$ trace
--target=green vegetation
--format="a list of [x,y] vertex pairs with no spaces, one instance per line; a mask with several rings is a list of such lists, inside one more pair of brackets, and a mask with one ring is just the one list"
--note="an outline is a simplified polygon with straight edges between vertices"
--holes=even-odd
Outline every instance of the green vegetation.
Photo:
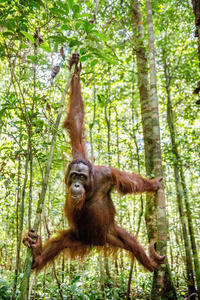
[[[40,0],[1,0],[0,5],[0,160],[0,224],[1,228],[0,251],[0,299],[190,299],[200,299],[200,271],[199,267],[200,239],[200,141],[199,137],[200,119],[199,107],[195,102],[199,99],[193,93],[199,79],[198,40],[195,36],[195,16],[187,1],[173,0],[151,1],[154,32],[151,25],[150,1],[124,0],[108,1]],[[44,240],[58,231],[68,226],[63,210],[65,199],[64,173],[72,155],[68,137],[62,127],[62,121],[64,114],[62,101],[67,104],[67,91],[71,76],[68,67],[68,60],[73,52],[79,52],[82,65],[82,90],[85,107],[85,123],[88,157],[97,164],[111,165],[126,171],[133,171],[149,178],[163,174],[165,190],[155,197],[140,195],[120,196],[114,193],[113,198],[116,206],[118,223],[129,231],[135,234],[147,250],[148,238],[157,237],[159,252],[167,254],[168,261],[154,275],[146,271],[124,251],[119,251],[117,256],[106,258],[94,248],[84,262],[70,261],[64,255],[37,276],[32,272],[30,278],[31,253],[20,243],[28,228],[35,227]],[[29,265],[24,261],[29,258]]]

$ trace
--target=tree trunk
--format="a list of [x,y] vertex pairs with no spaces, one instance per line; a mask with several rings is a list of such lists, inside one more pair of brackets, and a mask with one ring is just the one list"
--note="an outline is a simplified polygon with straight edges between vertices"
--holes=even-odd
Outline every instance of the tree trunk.
[[21,238],[21,235],[19,231],[19,211],[20,199],[21,191],[20,186],[21,168],[21,158],[19,157],[18,171],[17,180],[17,196],[16,203],[16,229],[17,243],[17,247],[16,262],[15,273],[13,283],[13,287],[11,300],[13,300],[17,297],[15,295],[16,293],[17,281],[19,269],[20,255],[21,241],[20,236]]
[[[143,39],[142,16],[141,18],[140,6],[137,0],[131,0],[132,12],[132,18],[133,28],[136,34],[135,39],[135,49],[137,60],[138,77],[140,97],[141,104],[142,120],[144,138],[145,148],[145,162],[147,175],[162,176],[162,163],[161,156],[160,135],[159,122],[158,105],[156,83],[156,75],[154,49],[152,13],[150,4],[147,0],[148,20],[149,48],[150,48],[150,87],[149,89],[148,68],[147,59]],[[159,253],[166,254],[167,228],[165,202],[165,197],[164,190],[160,188],[155,197],[153,196],[147,197],[146,211],[147,211],[146,216],[149,239],[156,237],[157,241],[157,249]],[[154,273],[154,278],[152,292],[152,299],[177,299],[174,287],[173,286],[168,264],[167,260]],[[157,222],[157,233],[156,230],[155,219]]]
[[29,170],[30,175],[29,192],[29,200],[28,217],[28,227],[29,229],[32,228],[31,223],[32,205],[32,198],[33,182],[33,161],[32,144],[32,137],[31,135],[32,127],[29,132],[30,149],[29,154],[29,166],[30,172]]

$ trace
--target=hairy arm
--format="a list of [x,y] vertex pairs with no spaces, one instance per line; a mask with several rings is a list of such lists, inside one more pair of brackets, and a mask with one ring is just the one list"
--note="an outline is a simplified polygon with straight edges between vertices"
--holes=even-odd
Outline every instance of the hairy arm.
[[71,142],[72,149],[72,153],[73,157],[81,155],[85,157],[86,153],[84,141],[84,128],[83,124],[84,116],[84,105],[81,93],[80,74],[81,70],[81,66],[79,64],[78,66],[79,59],[79,55],[75,53],[74,53],[71,58],[69,62],[69,66],[71,70],[72,65],[75,64],[76,65],[74,73],[71,81],[67,115],[64,121],[63,126],[65,128],[66,128],[69,134]]
[[141,175],[133,173],[127,173],[119,170],[113,167],[109,167],[110,170],[112,175],[112,182],[117,191],[123,195],[130,193],[138,193],[147,192],[151,193],[156,191],[161,185],[162,177],[157,178],[149,180],[142,177]]

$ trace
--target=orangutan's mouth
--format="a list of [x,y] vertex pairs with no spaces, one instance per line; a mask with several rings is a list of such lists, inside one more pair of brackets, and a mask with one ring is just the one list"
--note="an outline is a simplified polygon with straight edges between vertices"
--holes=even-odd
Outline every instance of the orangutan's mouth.
[[71,195],[72,200],[76,203],[79,203],[83,198],[83,194],[80,196],[73,196]]

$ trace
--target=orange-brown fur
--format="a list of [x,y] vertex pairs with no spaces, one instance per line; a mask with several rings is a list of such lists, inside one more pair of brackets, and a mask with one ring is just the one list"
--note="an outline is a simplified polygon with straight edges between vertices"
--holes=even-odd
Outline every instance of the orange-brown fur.
[[[148,257],[143,249],[139,244],[136,238],[117,225],[115,221],[115,208],[111,196],[112,189],[116,189],[120,194],[124,195],[130,193],[155,192],[159,186],[159,179],[148,180],[137,174],[123,172],[113,167],[97,166],[91,164],[87,158],[83,137],[84,133],[83,125],[84,113],[84,107],[81,94],[80,79],[80,69],[78,66],[78,55],[74,54],[70,63],[70,68],[74,62],[76,64],[75,73],[72,79],[67,117],[64,122],[64,127],[68,130],[71,142],[73,159],[68,168],[65,179],[66,187],[66,193],[65,214],[69,222],[69,229],[60,231],[56,237],[50,239],[42,246],[40,237],[35,243],[34,239],[36,236],[33,232],[29,232],[28,237],[23,241],[26,245],[32,247],[34,260],[33,267],[39,271],[49,262],[53,261],[63,250],[72,258],[76,256],[80,258],[87,254],[92,246],[104,247],[105,253],[115,252],[117,248],[125,249],[130,252],[144,267],[150,271],[154,271],[157,266],[163,261],[164,257],[157,254],[154,248],[154,243],[151,243],[150,250],[150,256]],[[84,188],[84,192],[78,203],[72,199],[70,192],[69,174],[72,166],[82,164],[87,166],[89,170],[89,183]]]
[[73,157],[86,156],[85,150],[85,146],[83,141],[84,137],[84,129],[83,125],[84,111],[84,104],[82,99],[80,81],[80,71],[81,71],[77,64],[79,59],[78,55],[73,54],[73,56],[69,64],[71,70],[71,68],[74,62],[76,65],[75,72],[71,82],[70,89],[70,94],[68,104],[69,109],[68,110],[67,117],[63,123],[63,127],[66,128],[69,134],[71,142],[72,149],[72,153]]

